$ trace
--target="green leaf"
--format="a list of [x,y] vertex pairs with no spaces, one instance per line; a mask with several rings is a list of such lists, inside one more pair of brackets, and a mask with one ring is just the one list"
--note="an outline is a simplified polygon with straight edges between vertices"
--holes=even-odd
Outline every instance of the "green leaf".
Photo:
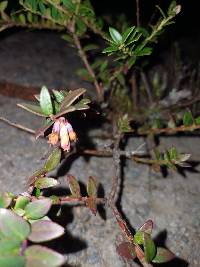
[[0,266],[5,267],[25,267],[25,258],[22,256],[21,256],[3,255],[0,254]]
[[156,248],[154,243],[150,235],[144,232],[144,251],[145,259],[148,263],[152,261],[154,258],[156,254]]
[[13,197],[10,193],[6,192],[3,192],[5,193],[0,194],[0,208],[6,208],[11,204],[12,200],[14,197],[14,195]]
[[28,204],[25,208],[25,217],[28,219],[32,219],[34,220],[39,219],[43,217],[47,214],[51,207],[52,203],[51,199],[47,198],[43,199],[40,199],[32,202]]
[[169,151],[170,160],[173,160],[177,159],[178,155],[177,151],[175,147],[172,147]]
[[193,124],[193,117],[191,111],[186,111],[184,114],[183,118],[183,122],[184,126],[189,126]]
[[13,212],[9,210],[1,208],[0,211],[0,231],[2,236],[6,238],[15,239],[22,241],[27,238],[27,237],[30,233],[30,227],[29,225],[24,219],[17,215]]
[[139,230],[139,231],[136,232],[134,236],[134,240],[138,245],[142,245],[144,242],[144,232],[143,232]]
[[135,26],[128,28],[122,35],[122,43],[125,43],[126,41],[134,30],[135,28]]
[[11,255],[15,256],[13,255],[18,255],[21,248],[21,242],[22,241],[18,240],[3,238],[4,239],[0,239],[0,258],[3,254],[3,256]]
[[67,179],[71,193],[73,197],[77,197],[77,198],[81,197],[80,187],[79,184],[74,176],[70,175],[69,176],[68,174]]
[[152,261],[152,262],[157,263],[164,263],[170,261],[175,258],[175,255],[169,250],[165,248],[158,247],[157,250],[157,252],[155,257]]
[[156,148],[155,147],[154,152],[156,159],[157,160],[159,161],[161,159],[161,155],[160,151]]
[[43,112],[40,106],[33,104],[28,104],[25,103],[21,104],[17,104],[17,106],[30,112],[34,114],[42,117],[46,117],[46,116]]
[[48,158],[45,164],[44,165],[43,169],[47,172],[49,172],[53,170],[59,165],[61,158],[61,149],[59,148],[55,148]]
[[24,14],[20,14],[19,16],[19,20],[22,24],[26,24],[26,18]]
[[95,179],[93,178],[95,177],[90,176],[88,180],[87,187],[87,192],[89,196],[96,197],[97,195],[97,183]]
[[41,189],[49,188],[57,185],[58,183],[58,181],[56,179],[48,177],[40,177],[42,178],[38,178],[35,183],[35,187]]
[[40,242],[48,241],[59,237],[64,234],[64,228],[56,223],[46,220],[43,220],[35,222],[31,225],[31,233],[28,238],[30,241],[39,243]]
[[38,1],[39,8],[42,14],[45,15],[46,9],[44,3],[42,1]]
[[97,49],[99,48],[99,46],[95,44],[87,44],[89,45],[85,45],[83,49],[85,52]]
[[118,128],[121,133],[125,133],[132,132],[133,130],[130,126],[130,121],[126,113],[124,116],[119,118],[118,123]]
[[65,97],[61,105],[61,111],[62,111],[68,107],[79,97],[86,92],[86,89],[82,88],[77,89],[72,91],[69,91],[67,95]]
[[40,169],[34,172],[34,174],[30,177],[28,179],[28,185],[30,186],[34,184],[37,178],[38,179],[40,177],[44,177],[42,176],[46,175],[46,173],[47,171],[42,168],[43,169]]
[[65,7],[71,11],[75,11],[76,7],[76,5],[70,0],[62,0],[63,3]]
[[49,115],[53,114],[53,108],[50,94],[47,88],[48,87],[43,86],[40,93],[40,106],[42,110],[45,115]]
[[114,42],[114,43],[119,44],[121,44],[122,40],[122,36],[115,28],[109,27],[109,32],[111,37]]
[[30,199],[28,197],[24,196],[19,196],[16,201],[14,208],[15,209],[22,209],[22,211],[25,207],[30,201]]
[[52,90],[54,95],[57,102],[60,103],[64,100],[64,94],[60,91],[56,90]]
[[73,106],[77,109],[75,110],[84,110],[90,108],[87,104],[89,104],[91,101],[88,99],[83,99],[76,104]]
[[37,267],[35,266],[44,267],[57,267],[63,265],[65,261],[64,256],[48,248],[38,245],[34,245],[29,247],[25,250],[26,263],[26,267]]
[[101,52],[104,53],[110,53],[111,54],[113,52],[118,51],[118,46],[114,45],[113,45],[111,46],[110,46],[106,48]]
[[0,13],[3,13],[6,8],[7,8],[8,2],[9,1],[2,1],[0,4]]
[[196,125],[200,125],[200,116],[195,119],[195,123]]

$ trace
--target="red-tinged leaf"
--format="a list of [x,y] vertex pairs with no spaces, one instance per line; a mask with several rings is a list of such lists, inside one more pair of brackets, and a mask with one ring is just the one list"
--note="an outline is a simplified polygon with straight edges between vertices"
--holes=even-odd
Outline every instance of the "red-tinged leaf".
[[42,242],[51,240],[59,237],[64,234],[64,228],[56,223],[46,220],[43,220],[35,222],[31,225],[31,233],[28,238],[30,241],[35,242]]
[[50,209],[52,204],[52,200],[48,198],[46,198],[42,199],[36,200],[26,205],[25,210],[25,215],[27,219],[30,219],[35,220],[39,219],[43,217],[47,214]]
[[79,97],[86,92],[86,89],[82,88],[77,89],[72,91],[69,91],[68,94],[67,94],[62,102],[61,107],[61,111],[65,110],[68,107]]
[[48,158],[45,164],[44,165],[43,169],[47,172],[49,172],[53,170],[59,165],[61,158],[61,149],[59,148],[55,148]]
[[154,258],[156,254],[156,248],[154,242],[149,234],[148,234],[144,232],[144,253],[145,259],[148,263],[152,261]]
[[92,197],[89,197],[86,202],[87,207],[89,208],[94,215],[96,215],[97,211],[96,198]]
[[134,260],[136,258],[135,247],[134,245],[128,242],[124,242],[120,244],[119,244],[116,249],[118,254],[122,257],[128,260]]
[[58,181],[56,179],[48,177],[42,177],[37,179],[36,179],[35,183],[35,187],[41,189],[49,188],[57,185],[58,183]]
[[65,261],[64,256],[48,248],[38,245],[32,245],[34,246],[29,246],[25,251],[26,263],[26,267],[37,267],[35,266],[42,267],[58,267],[63,265]]
[[36,115],[43,117],[47,117],[46,116],[43,112],[40,106],[34,104],[30,104],[24,103],[22,104],[17,104],[17,106]]
[[152,233],[153,225],[153,221],[151,220],[147,220],[139,229],[139,231],[146,232],[144,233],[151,234]]
[[89,196],[96,197],[97,195],[97,183],[95,179],[93,178],[95,177],[90,176],[88,180],[87,187],[87,192]]
[[28,186],[30,186],[34,185],[35,181],[40,177],[44,177],[46,174],[46,169],[45,171],[42,167],[42,169],[36,171],[32,176],[28,178]]
[[0,231],[1,237],[19,240],[22,241],[27,238],[31,231],[30,226],[27,221],[24,220],[24,219],[17,215],[13,212],[7,209],[0,208]]
[[14,197],[15,196],[11,196],[13,195],[7,192],[3,192],[5,193],[0,194],[0,208],[7,208],[11,203]]
[[73,197],[77,197],[77,198],[81,197],[80,187],[78,182],[74,176],[70,175],[68,175],[67,178],[70,190]]
[[175,258],[175,255],[169,250],[165,248],[158,247],[157,250],[156,256],[155,257],[152,261],[155,263],[164,263],[170,261]]

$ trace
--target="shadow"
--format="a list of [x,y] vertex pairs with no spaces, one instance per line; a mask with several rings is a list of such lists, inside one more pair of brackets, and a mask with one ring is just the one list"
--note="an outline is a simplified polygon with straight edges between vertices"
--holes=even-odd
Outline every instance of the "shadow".
[[[165,267],[188,267],[189,265],[190,264],[186,261],[178,257],[175,257],[174,259],[168,262],[161,264],[153,264],[153,266],[158,267],[156,266]],[[167,239],[167,230],[162,230],[154,239],[154,241],[157,247],[160,247],[167,248],[165,244]]]
[[[98,205],[97,206],[97,211],[102,219],[105,221],[106,221],[107,217],[106,213],[106,209],[105,209],[104,205],[100,204]],[[101,198],[104,198],[105,196],[105,191],[102,184],[100,183],[98,187],[97,196]]]
[[177,171],[182,177],[187,178],[188,176],[188,172],[189,174],[192,173],[199,173],[199,170],[195,169],[199,166],[200,162],[198,161],[187,161],[187,163],[188,163],[190,167],[183,168],[181,167],[177,167]]

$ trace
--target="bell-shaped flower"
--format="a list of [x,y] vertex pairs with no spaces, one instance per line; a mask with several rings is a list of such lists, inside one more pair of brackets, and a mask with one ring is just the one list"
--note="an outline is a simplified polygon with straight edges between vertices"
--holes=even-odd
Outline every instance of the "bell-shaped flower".
[[49,140],[48,143],[55,145],[60,141],[60,145],[63,150],[65,151],[69,151],[70,149],[70,141],[74,141],[74,143],[77,139],[76,134],[73,129],[71,124],[63,117],[61,117],[55,121],[52,129],[52,133],[48,136]]

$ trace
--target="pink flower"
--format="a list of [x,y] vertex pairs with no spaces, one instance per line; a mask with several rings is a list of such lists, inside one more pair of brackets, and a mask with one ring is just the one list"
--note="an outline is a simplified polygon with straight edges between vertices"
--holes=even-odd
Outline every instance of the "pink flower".
[[60,145],[63,150],[69,152],[70,148],[70,141],[74,141],[74,143],[77,139],[76,134],[73,129],[71,124],[63,117],[61,117],[55,121],[52,129],[52,133],[48,136],[49,138],[48,144],[49,143],[53,145],[56,145],[59,141],[60,139]]

